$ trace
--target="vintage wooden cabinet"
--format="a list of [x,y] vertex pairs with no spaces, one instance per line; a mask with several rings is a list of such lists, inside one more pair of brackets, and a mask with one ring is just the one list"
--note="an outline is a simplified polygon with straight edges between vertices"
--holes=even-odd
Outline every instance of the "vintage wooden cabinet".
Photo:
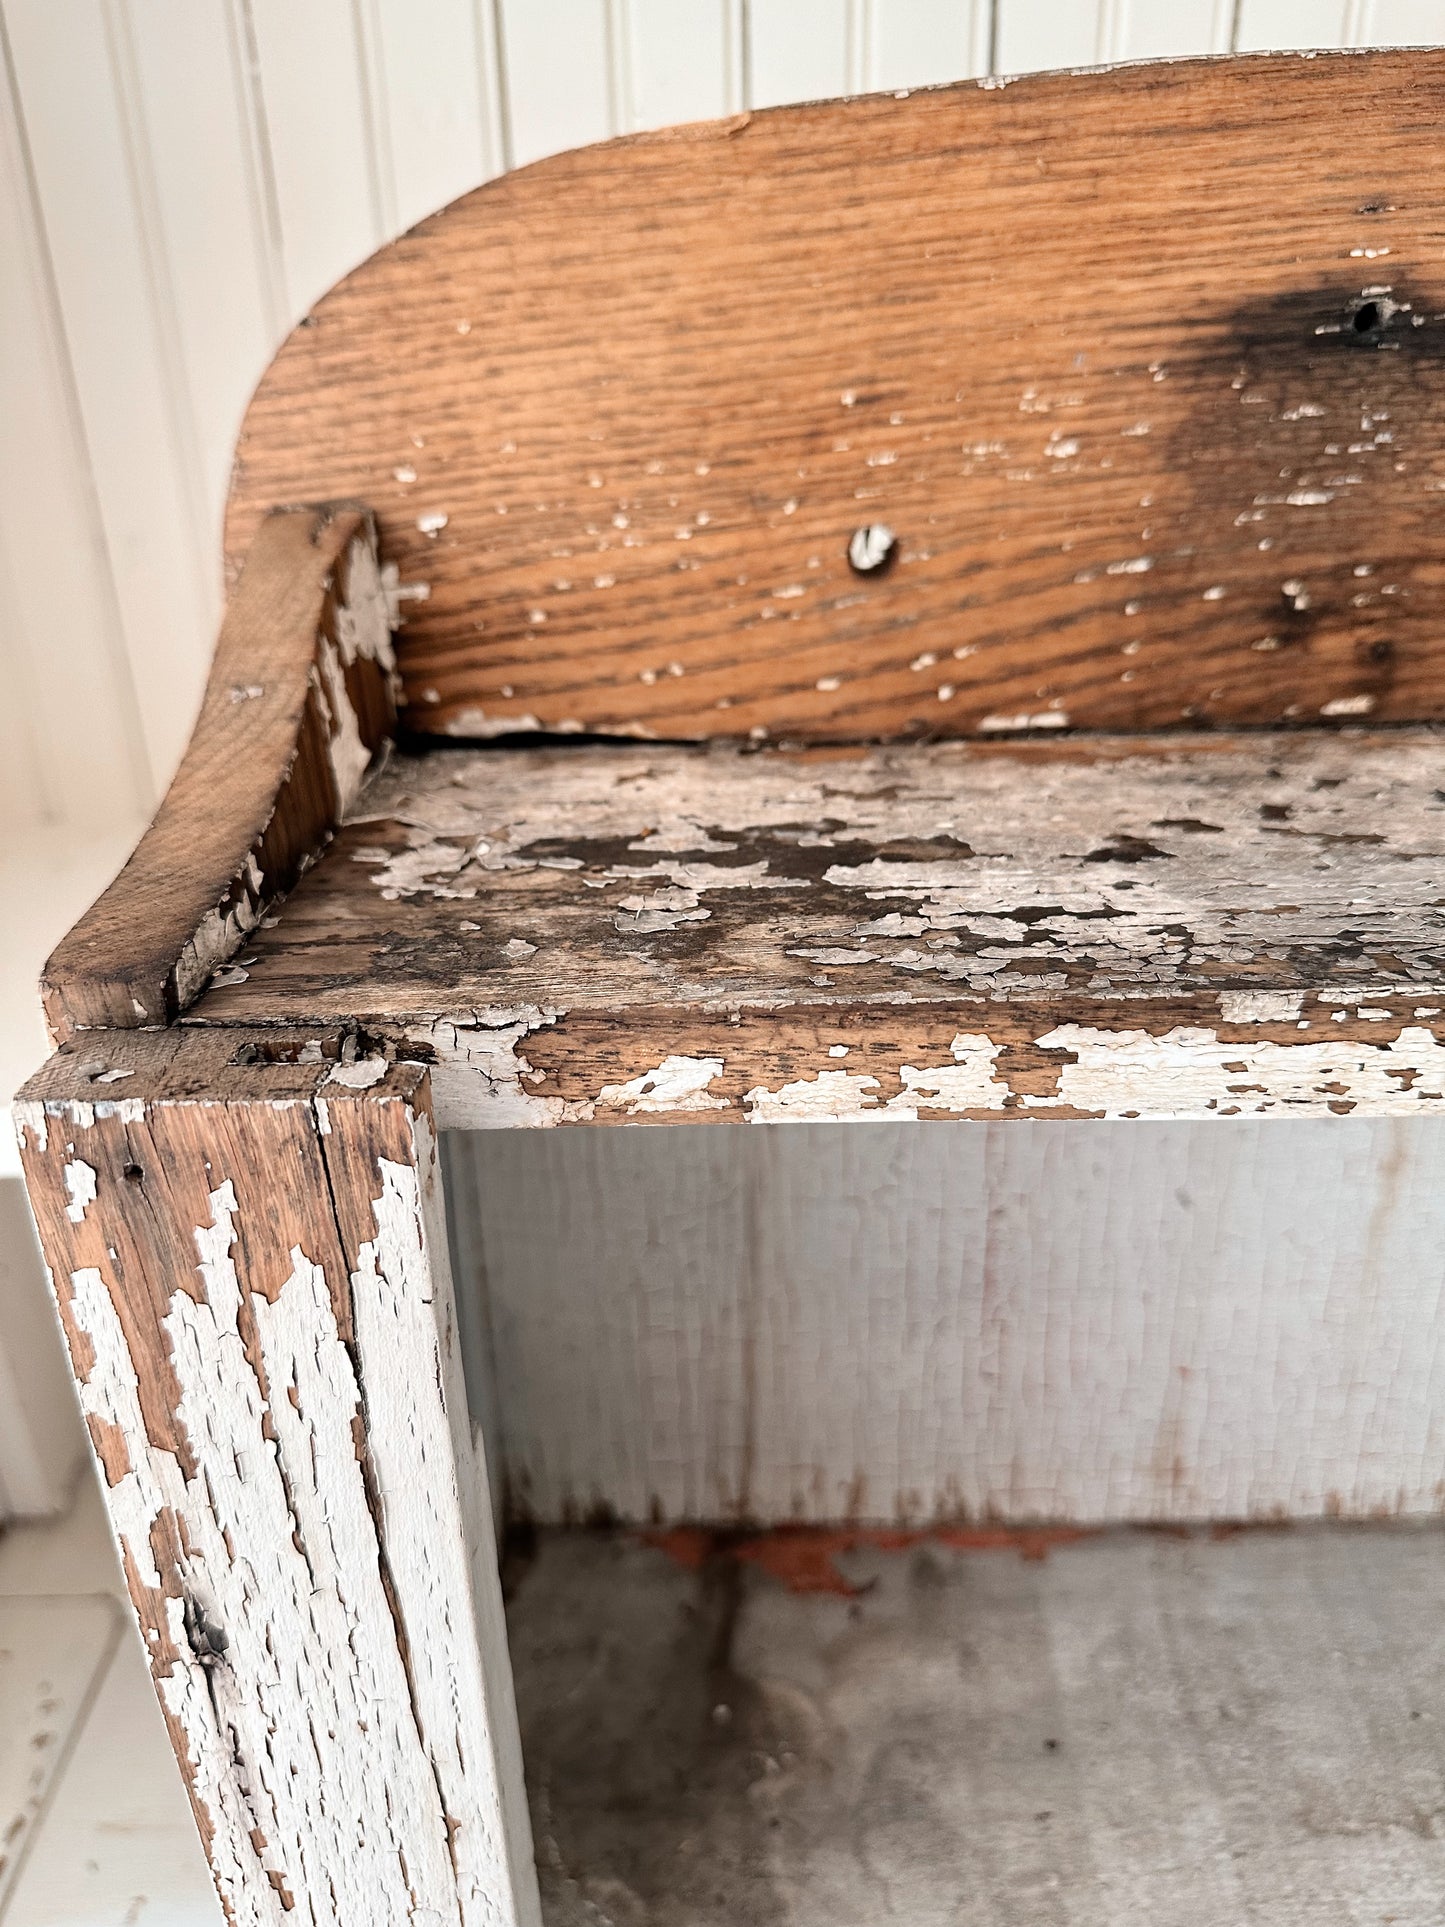
[[[436,1149],[438,1129],[687,1122],[1433,1116],[1445,1099],[1444,790],[1437,725],[1445,714],[1444,61],[1379,54],[1160,65],[795,107],[608,143],[498,179],[412,230],[345,280],[288,338],[252,402],[239,443],[225,539],[230,599],[201,716],[177,780],[129,865],[51,959],[44,988],[57,1049],[19,1104],[25,1170],[157,1690],[232,1920],[533,1922],[538,1910],[488,1483],[462,1377]],[[860,1492],[854,1511],[887,1520],[899,1501]],[[741,1482],[729,1516],[768,1522]]]

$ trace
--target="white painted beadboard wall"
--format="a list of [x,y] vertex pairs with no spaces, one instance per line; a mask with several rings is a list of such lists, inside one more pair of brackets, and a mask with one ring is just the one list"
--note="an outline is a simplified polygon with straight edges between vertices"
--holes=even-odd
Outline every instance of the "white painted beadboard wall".
[[[1264,48],[1445,42],[1445,0],[0,0],[0,1033],[0,1098],[44,1048],[32,983],[45,950],[114,867],[173,772],[199,699],[220,606],[219,527],[231,448],[249,390],[287,329],[337,277],[418,217],[501,169],[628,129],[804,98],[1110,60]],[[847,1176],[812,1134],[779,1155],[775,1177],[731,1131],[685,1154],[628,1150],[641,1198],[577,1249],[558,1239],[527,1255],[501,1193],[532,1200],[555,1179],[573,1186],[569,1211],[614,1209],[609,1147],[458,1149],[459,1184],[474,1181],[496,1308],[532,1303],[538,1323],[511,1327],[535,1390],[514,1411],[506,1454],[544,1512],[588,1495],[585,1438],[544,1450],[534,1426],[578,1405],[564,1379],[523,1357],[558,1295],[595,1286],[599,1344],[621,1342],[638,1310],[638,1208],[680,1344],[703,1344],[687,1308],[699,1237],[741,1197],[750,1234],[776,1253],[785,1305],[798,1198],[821,1226],[826,1184]],[[1413,1214],[1393,1251],[1389,1303],[1348,1299],[1316,1213],[1304,1208],[1284,1272],[1264,1249],[1214,1253],[1239,1367],[1269,1375],[1277,1355],[1252,1349],[1261,1293],[1327,1291],[1322,1316],[1354,1318],[1339,1342],[1378,1343],[1364,1397],[1407,1402],[1374,1440],[1368,1477],[1314,1459],[1308,1492],[1347,1491],[1351,1503],[1434,1503],[1434,1381],[1392,1376],[1390,1361],[1436,1315],[1442,1245]],[[984,1133],[869,1154],[866,1215],[854,1214],[854,1255],[883,1238],[889,1250],[857,1276],[854,1314],[942,1302],[971,1288],[936,1241],[942,1200],[976,1183],[975,1212],[1027,1193],[1031,1159],[1043,1185],[1072,1140],[1000,1142]],[[0,1200],[16,1225],[0,1232],[0,1511],[41,1509],[62,1490],[75,1441],[44,1319],[35,1318],[34,1266],[0,1129]],[[1098,1291],[1113,1320],[1149,1288],[1153,1359],[1189,1369],[1189,1292],[1214,1287],[1167,1244],[1161,1287],[1098,1225],[1092,1270],[1054,1252],[1042,1270],[1018,1247],[1010,1288],[1058,1307],[1018,1371],[1047,1374],[1054,1329],[1075,1331],[1093,1370],[1130,1360],[1094,1341],[1077,1295]],[[1218,1510],[1232,1494],[1289,1496],[1288,1454],[1320,1445],[1310,1417],[1294,1429],[1240,1423],[1213,1480],[1191,1486],[1186,1505]],[[1071,1508],[1149,1510],[1167,1475],[1139,1470],[1162,1446],[1147,1400],[1096,1435],[1135,1470],[1069,1488]],[[1000,1502],[981,1434],[964,1427],[931,1461],[896,1459],[887,1481]],[[1244,1166],[1199,1130],[1197,1221],[1264,1237]],[[836,1382],[848,1401],[835,1464],[857,1459],[872,1426],[897,1424],[895,1392],[870,1405],[867,1349]],[[1384,1128],[1365,1127],[1336,1154],[1361,1212],[1402,1156]],[[1053,1447],[1014,1430],[996,1451],[1035,1451],[1027,1489],[1034,1493],[1090,1403],[1126,1397],[1106,1375],[1070,1413]],[[1310,1145],[1266,1132],[1273,1183],[1324,1200]],[[787,1510],[808,1449],[801,1433],[756,1467],[772,1505]],[[719,1426],[737,1402],[736,1359],[723,1347],[698,1385]],[[725,1440],[699,1470],[699,1499],[736,1498],[740,1466]],[[1158,1173],[1141,1140],[1120,1222],[1147,1211]],[[652,1474],[635,1460],[605,1481],[628,1506],[646,1498]],[[669,1187],[696,1164],[717,1203],[673,1201]],[[672,1467],[667,1507],[690,1504],[684,1468]],[[1228,1344],[1211,1352],[1211,1387],[1233,1371]],[[597,1362],[628,1399],[621,1354]],[[661,1427],[653,1442],[663,1457],[686,1432]],[[538,1263],[551,1264],[550,1283],[527,1298]],[[966,1243],[972,1218],[943,1215]],[[1349,1372],[1326,1347],[1321,1371]]]

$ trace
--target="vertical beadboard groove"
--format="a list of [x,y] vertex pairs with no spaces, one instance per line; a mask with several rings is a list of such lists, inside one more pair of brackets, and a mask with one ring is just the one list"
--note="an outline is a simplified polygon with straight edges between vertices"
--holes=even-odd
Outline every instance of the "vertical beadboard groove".
[[615,135],[633,131],[639,124],[636,107],[634,28],[635,24],[629,0],[605,0],[604,14],[607,55],[608,109],[611,132]]
[[854,95],[876,88],[874,61],[875,42],[874,29],[874,0],[848,0],[845,31],[847,38],[847,90]]
[[728,113],[733,114],[749,110],[752,104],[749,0],[721,0],[724,10],[724,85]]
[[352,0],[351,11],[354,49],[359,79],[358,95],[365,129],[368,183],[378,246],[395,235],[401,224],[383,38],[376,0]]
[[226,0],[227,49],[243,134],[243,153],[251,234],[268,331],[278,344],[291,321],[291,302],[287,285],[278,191],[262,92],[251,0]]
[[515,148],[506,56],[505,31],[501,0],[478,0],[479,7],[483,9],[487,31],[479,34],[478,45],[489,50],[491,70],[483,79],[491,79],[495,91],[501,171],[510,171],[515,165]]
[[1102,63],[1120,60],[1124,57],[1129,24],[1129,0],[1099,0],[1096,36],[1096,59]]
[[476,76],[479,127],[486,179],[491,178],[509,167],[505,108],[502,96],[502,65],[497,38],[497,12],[492,0],[471,0],[471,13],[477,65]]
[[214,571],[205,566],[209,524],[195,400],[185,379],[181,328],[172,269],[158,200],[153,151],[137,72],[129,0],[102,0],[102,17],[125,154],[129,188],[141,245],[151,321],[160,349],[167,434],[179,476],[189,522],[189,568],[198,605],[203,608],[215,603]]
[[1346,0],[1345,14],[1342,31],[1343,44],[1349,47],[1362,47],[1371,44],[1374,11],[1373,0]]
[[[94,465],[92,461],[69,340],[28,131],[4,4],[0,2],[0,76],[31,251],[34,285],[47,325],[50,358],[61,403],[64,452],[81,509],[82,525],[57,531],[58,556],[33,558],[33,565],[44,570],[70,554],[72,569],[84,558],[90,565],[98,606],[98,633],[94,638],[110,676],[118,729],[117,760],[129,778],[129,794],[114,798],[118,813],[149,811],[159,796],[159,775],[149,753]],[[58,745],[46,750],[46,791],[58,793],[64,762]],[[41,712],[38,701],[30,713],[38,722]],[[34,738],[43,745],[45,739],[37,725]]]

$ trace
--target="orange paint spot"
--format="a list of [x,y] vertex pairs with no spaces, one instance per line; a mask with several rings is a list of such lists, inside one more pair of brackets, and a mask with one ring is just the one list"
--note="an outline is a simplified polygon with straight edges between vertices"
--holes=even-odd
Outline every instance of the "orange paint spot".
[[709,1558],[717,1557],[753,1565],[795,1594],[827,1594],[852,1598],[865,1589],[849,1581],[836,1563],[841,1555],[864,1548],[897,1553],[930,1542],[961,1552],[1015,1551],[1026,1561],[1043,1561],[1053,1547],[1093,1536],[1097,1528],[1069,1526],[1023,1527],[954,1525],[928,1529],[784,1527],[749,1535],[690,1526],[644,1532],[643,1542],[663,1552],[686,1570],[699,1571]]
[[956,1550],[966,1551],[1017,1550],[1022,1559],[1033,1562],[1042,1562],[1054,1546],[1078,1542],[1095,1534],[1098,1528],[1072,1526],[1046,1527],[942,1527],[930,1534],[935,1540]]
[[707,1528],[692,1526],[682,1526],[674,1528],[653,1530],[641,1533],[643,1543],[662,1551],[678,1565],[689,1571],[700,1570],[714,1549],[719,1535]]
[[852,1532],[785,1528],[740,1540],[734,1548],[736,1558],[757,1566],[793,1593],[829,1593],[852,1597],[860,1590],[846,1579],[834,1563],[838,1555],[853,1549],[859,1536]]

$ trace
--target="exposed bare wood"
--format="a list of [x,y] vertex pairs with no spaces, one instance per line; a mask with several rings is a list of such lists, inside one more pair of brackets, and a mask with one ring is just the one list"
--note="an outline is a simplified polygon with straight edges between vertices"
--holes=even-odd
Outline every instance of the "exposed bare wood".
[[[758,733],[820,739],[956,735],[1026,725],[1116,729],[1362,716],[1401,721],[1445,715],[1445,581],[1438,545],[1445,466],[1445,307],[1436,213],[1445,197],[1445,54],[1410,52],[1162,64],[780,109],[569,153],[488,184],[385,249],[328,296],[285,345],[254,401],[241,438],[227,543],[234,567],[271,502],[353,495],[377,506],[385,547],[413,592],[403,670],[409,728],[476,736],[540,726],[679,738]],[[856,528],[882,522],[900,538],[891,569],[859,577],[846,555]]]
[[537,1123],[857,1116],[1227,1115],[1243,1111],[1420,1111],[1445,1098],[1445,824],[1438,735],[1426,731],[926,746],[797,752],[605,747],[396,756],[365,790],[349,823],[270,928],[256,933],[245,978],[213,988],[193,1013],[204,1024],[321,1024],[350,1016],[409,1047],[434,1051],[444,1121]]
[[57,1057],[18,1101],[26,1175],[152,1671],[223,1902],[233,1922],[389,1923],[420,1915],[464,1927],[536,1922],[536,1899],[484,1466],[472,1458],[423,1069],[361,1063],[271,1038],[265,1050],[231,1037],[226,1065],[209,1038],[118,1036],[120,1063],[103,1074],[74,1054]]
[[202,709],[183,762],[151,827],[116,880],[55,950],[46,967],[43,988],[52,1033],[61,1040],[91,1026],[161,1026],[189,1005],[216,969],[236,953],[275,896],[287,889],[319,850],[357,790],[374,749],[387,738],[394,717],[390,628],[371,519],[361,507],[335,506],[272,512],[260,525],[223,623]]

